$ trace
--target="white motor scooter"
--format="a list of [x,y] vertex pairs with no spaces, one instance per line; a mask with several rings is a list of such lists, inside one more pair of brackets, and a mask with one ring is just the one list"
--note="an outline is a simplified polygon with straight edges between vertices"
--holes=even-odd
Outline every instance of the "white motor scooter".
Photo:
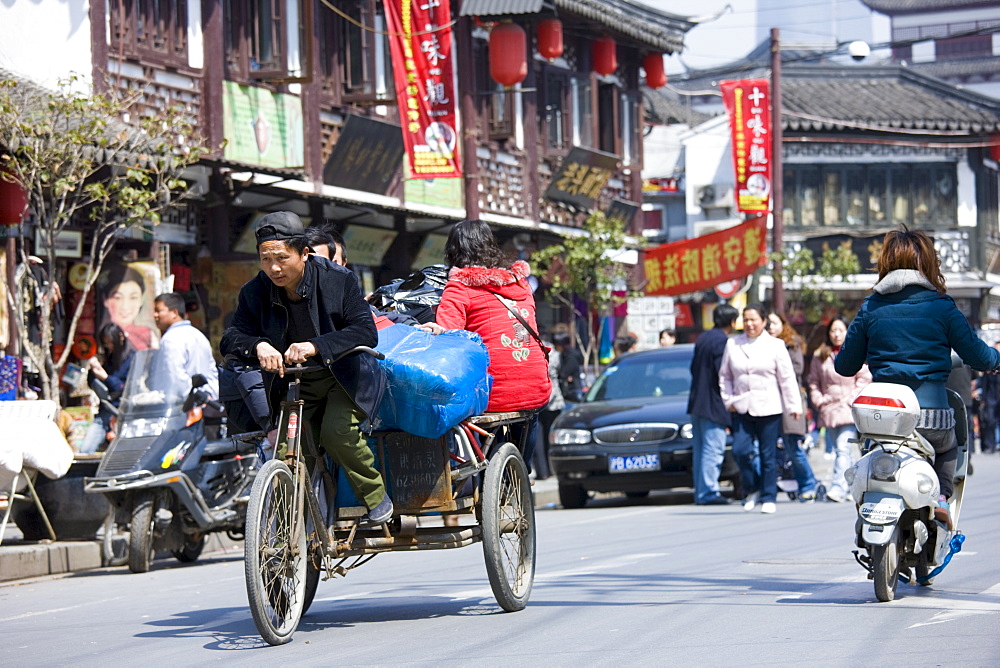
[[954,493],[950,501],[950,527],[934,518],[940,492],[938,478],[932,466],[935,452],[932,445],[915,431],[921,411],[914,391],[904,385],[876,382],[865,387],[852,404],[852,412],[864,456],[844,474],[858,508],[856,545],[867,550],[867,556],[854,551],[857,561],[869,571],[878,601],[890,601],[895,597],[898,580],[927,586],[960,549],[965,537],[957,530],[968,466],[968,431],[964,404],[956,393],[949,391],[949,403],[954,410],[959,453],[956,468]]

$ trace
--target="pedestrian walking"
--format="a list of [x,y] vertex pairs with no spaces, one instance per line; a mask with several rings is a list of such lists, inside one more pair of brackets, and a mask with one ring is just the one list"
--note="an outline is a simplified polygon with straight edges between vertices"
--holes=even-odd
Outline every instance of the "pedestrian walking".
[[[1000,416],[1000,376],[993,374],[985,374],[977,380],[977,391],[979,402],[979,423],[981,444],[980,451],[986,453],[993,453],[998,450],[997,437],[997,429]],[[1000,351],[1000,343],[993,346]]]
[[[549,402],[539,414],[539,425],[535,450],[532,460],[532,466],[537,480],[546,480],[551,474],[548,458],[548,435],[554,421],[565,406],[565,401],[560,387],[558,375],[561,362],[561,353],[554,348],[550,352],[548,361],[549,375],[552,386]],[[546,345],[552,346],[547,340]]]
[[553,332],[552,337],[554,348],[560,355],[558,382],[565,402],[580,403],[583,399],[583,392],[585,388],[585,377],[583,371],[583,357],[579,349],[572,345],[572,337],[568,331],[559,330]]
[[847,334],[847,322],[840,316],[831,319],[827,326],[825,342],[816,350],[811,363],[809,377],[809,388],[811,399],[818,409],[818,424],[825,429],[828,449],[832,449],[834,456],[834,465],[830,484],[827,490],[827,499],[834,502],[841,502],[850,498],[848,486],[843,473],[854,463],[852,439],[857,437],[851,410],[851,403],[863,387],[871,382],[871,376],[866,365],[855,375],[847,377],[839,375],[833,366]]
[[[796,419],[786,412],[782,417],[782,442],[779,454],[779,461],[784,469],[785,462],[790,463],[797,485],[798,499],[803,502],[811,502],[816,500],[816,480],[804,448],[805,436],[807,432],[807,417],[804,410]],[[791,361],[803,406],[805,406],[805,394],[803,378],[804,370],[804,341],[788,323],[783,314],[773,310],[768,316],[768,332],[773,336],[783,341]]]
[[[765,310],[760,304],[751,304],[743,310],[744,333],[728,341],[720,369],[720,389],[723,402],[733,416],[733,453],[741,470],[741,478],[747,495],[743,510],[752,511],[760,500],[762,513],[770,514],[776,512],[777,474],[777,442],[781,428],[782,414],[787,413],[796,420],[804,412],[790,357],[783,342],[765,331]],[[759,445],[759,452],[754,446],[755,440]]]
[[692,471],[695,493],[694,500],[696,505],[724,505],[730,501],[720,493],[719,481],[725,450],[727,429],[731,426],[731,414],[723,403],[720,390],[719,373],[729,336],[732,332],[738,313],[736,308],[727,304],[719,304],[713,311],[714,328],[700,335],[696,342],[690,369],[692,378],[687,411],[691,417],[693,434],[692,461]]

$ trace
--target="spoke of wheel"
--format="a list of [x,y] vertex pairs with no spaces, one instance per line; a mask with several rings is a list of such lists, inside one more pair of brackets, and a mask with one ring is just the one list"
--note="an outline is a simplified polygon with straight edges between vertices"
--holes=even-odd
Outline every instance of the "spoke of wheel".
[[279,629],[284,625],[287,612],[292,609],[294,602],[289,594],[294,595],[295,589],[294,582],[289,583],[287,574],[294,571],[292,564],[294,547],[291,536],[292,532],[288,523],[291,501],[288,497],[291,490],[287,484],[280,479],[274,479],[269,505],[265,511],[266,540],[261,541],[260,552],[260,562],[266,566],[262,569],[266,575],[264,585],[269,605],[268,615],[274,627]]
[[517,592],[521,591],[522,579],[525,571],[522,557],[524,545],[522,538],[524,527],[524,512],[521,506],[521,487],[520,480],[511,470],[510,464],[504,471],[500,496],[501,527],[509,526],[513,527],[513,531],[501,533],[500,539],[504,555],[504,568],[513,589]]

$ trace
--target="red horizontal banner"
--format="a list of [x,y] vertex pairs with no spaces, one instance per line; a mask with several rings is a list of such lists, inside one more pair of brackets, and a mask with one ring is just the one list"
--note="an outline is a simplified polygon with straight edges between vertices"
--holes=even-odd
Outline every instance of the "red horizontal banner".
[[750,275],[767,260],[766,247],[766,216],[761,216],[734,227],[693,239],[667,244],[645,251],[644,266],[646,281],[645,294],[651,296],[660,295],[669,296],[685,294],[711,288],[722,283]]

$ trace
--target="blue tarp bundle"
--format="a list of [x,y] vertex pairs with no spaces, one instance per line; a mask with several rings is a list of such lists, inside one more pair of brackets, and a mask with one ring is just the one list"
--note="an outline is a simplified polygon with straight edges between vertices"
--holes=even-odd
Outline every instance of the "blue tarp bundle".
[[489,362],[488,352],[479,335],[463,330],[452,330],[435,336],[407,325],[396,324],[380,330],[377,349],[387,356],[381,363],[388,378],[387,390],[379,408],[380,429],[397,429],[426,438],[437,438],[466,418],[484,412],[487,407],[493,378],[486,373]]

